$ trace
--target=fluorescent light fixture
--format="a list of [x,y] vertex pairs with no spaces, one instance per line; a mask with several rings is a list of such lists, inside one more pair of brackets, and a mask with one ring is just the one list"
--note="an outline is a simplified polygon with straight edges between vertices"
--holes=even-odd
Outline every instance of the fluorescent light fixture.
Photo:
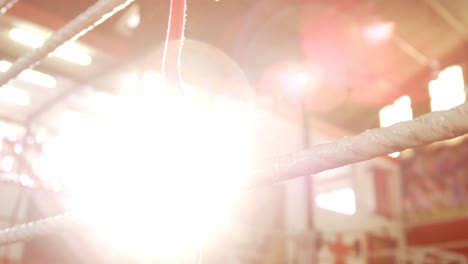
[[[69,44],[65,44],[65,46],[62,46],[52,53],[52,55],[62,59],[76,64],[85,66],[90,64],[92,61],[92,59],[89,55],[82,51],[77,47]],[[33,48],[37,48],[42,46],[47,38],[46,34],[38,34],[33,32],[18,28],[14,28],[9,31],[9,35],[10,39],[19,43],[26,46]]]
[[0,102],[19,106],[25,106],[29,105],[30,101],[30,99],[29,95],[26,91],[10,86],[5,86],[0,89]]
[[394,106],[397,107],[411,107],[411,99],[410,97],[405,95],[399,98],[394,102]]
[[164,77],[162,74],[152,71],[148,71],[143,74],[143,76],[141,82],[141,88],[144,94],[156,94],[157,91],[161,90],[165,83],[164,82]]
[[134,32],[134,30],[140,26],[141,22],[140,9],[139,5],[135,4],[132,4],[115,24],[114,26],[114,30],[123,35],[128,36],[132,36]]
[[[54,88],[56,85],[56,79],[53,77],[44,73],[30,69],[28,69],[19,74],[18,78],[23,81],[41,86],[48,88]],[[0,60],[0,72],[5,72],[11,67],[12,63],[8,61],[4,60]]]

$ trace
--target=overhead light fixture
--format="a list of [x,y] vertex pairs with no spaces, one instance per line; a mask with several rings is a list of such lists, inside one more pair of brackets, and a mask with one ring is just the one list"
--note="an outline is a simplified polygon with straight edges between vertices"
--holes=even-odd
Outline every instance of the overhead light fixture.
[[10,86],[5,86],[0,89],[0,102],[19,106],[25,106],[29,105],[30,101],[30,99],[29,95],[26,91]]
[[86,66],[91,64],[92,60],[92,58],[87,54],[79,50],[72,46],[62,46],[57,49],[57,50],[53,52],[53,55],[62,59],[79,65]]
[[[55,88],[56,84],[56,79],[53,77],[47,74],[37,71],[30,69],[28,69],[19,74],[18,78],[23,81],[41,86],[48,88]],[[4,60],[0,60],[0,72],[6,72],[11,67],[12,63],[8,61]]]
[[[85,66],[91,64],[92,60],[91,56],[90,56],[81,50],[77,47],[72,45],[69,43],[62,46],[55,50],[52,55],[62,59],[76,64]],[[9,35],[10,39],[19,43],[26,46],[33,48],[37,48],[42,46],[47,38],[46,34],[38,34],[33,32],[18,28],[14,28],[9,31]]]
[[19,43],[33,48],[37,48],[43,45],[44,41],[44,38],[36,34],[32,33],[28,31],[17,28],[14,28],[9,31],[9,38]]
[[126,24],[128,28],[133,29],[137,28],[140,24],[141,19],[140,16],[139,7],[138,5],[134,5],[129,11],[129,16],[127,19]]
[[115,24],[114,27],[115,31],[116,31],[121,34],[127,36],[131,36],[138,27],[140,26],[141,22],[140,8],[138,4],[132,4]]

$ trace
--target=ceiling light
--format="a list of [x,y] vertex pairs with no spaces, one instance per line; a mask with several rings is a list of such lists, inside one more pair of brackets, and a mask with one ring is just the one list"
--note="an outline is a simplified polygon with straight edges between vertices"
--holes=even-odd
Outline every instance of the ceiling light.
[[0,89],[0,102],[8,104],[11,104],[21,106],[27,106],[30,102],[30,98],[27,92],[21,89],[16,88],[11,86],[5,86]]
[[376,43],[380,43],[389,39],[393,36],[395,29],[395,24],[392,22],[379,22],[381,23],[376,23],[369,25],[365,27],[363,32],[364,38],[370,42]]
[[130,16],[127,19],[127,23],[126,23],[128,28],[133,29],[137,28],[140,24],[141,19],[140,17],[139,10],[138,6],[135,5],[136,8],[131,10]]
[[79,65],[86,66],[90,64],[91,64],[92,60],[91,56],[77,49],[72,46],[62,46],[57,49],[57,50],[53,52],[53,55],[62,59]]
[[9,31],[9,38],[19,43],[33,48],[37,48],[43,45],[45,38],[31,32],[17,28],[14,28]]
[[141,22],[140,8],[138,4],[134,4],[127,8],[126,11],[116,23],[115,22],[114,28],[117,32],[123,35],[127,36],[131,36],[134,34],[134,30],[138,28],[140,26]]
[[161,89],[164,85],[164,77],[162,74],[152,71],[148,71],[143,74],[143,76],[141,82],[141,88],[144,93],[150,94],[154,94],[154,92]]
[[[92,59],[89,55],[82,51],[77,47],[69,44],[65,44],[65,46],[61,46],[52,53],[52,55],[62,59],[76,64],[85,66],[90,64],[92,61]],[[17,28],[14,28],[9,31],[9,35],[10,39],[19,43],[26,46],[33,48],[37,48],[42,46],[48,37],[44,34],[39,34],[29,31]]]
[[[30,69],[28,69],[19,74],[18,78],[23,81],[49,88],[54,88],[56,85],[56,79],[53,77],[44,73]],[[11,67],[12,63],[8,61],[4,60],[0,60],[0,72],[6,72]]]

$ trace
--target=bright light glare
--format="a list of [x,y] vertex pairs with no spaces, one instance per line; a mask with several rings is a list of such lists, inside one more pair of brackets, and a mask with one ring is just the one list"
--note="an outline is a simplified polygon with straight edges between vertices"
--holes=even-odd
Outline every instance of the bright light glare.
[[[62,59],[76,64],[85,66],[91,64],[92,60],[91,56],[80,50],[79,47],[75,46],[71,43],[67,43],[56,50],[51,54]],[[9,31],[9,38],[23,45],[33,48],[37,48],[42,46],[47,38],[47,36],[30,31],[18,28],[14,28]]]
[[140,9],[138,5],[133,5],[128,11],[126,20],[126,24],[128,28],[133,29],[137,28],[140,24],[141,20],[140,13]]
[[282,82],[284,87],[291,90],[302,90],[311,82],[312,78],[310,73],[306,72],[285,72],[281,79]]
[[[18,77],[20,80],[48,88],[54,88],[56,85],[56,79],[53,77],[44,73],[30,69],[27,69],[20,73]],[[11,67],[12,63],[8,61],[2,60],[0,60],[0,70],[1,72],[5,72]]]
[[230,212],[236,200],[247,169],[251,130],[248,109],[226,98],[217,98],[215,107],[209,108],[187,98],[163,98],[129,97],[119,109],[108,110],[114,114],[102,120],[69,114],[66,132],[54,141],[49,141],[43,160],[49,166],[42,166],[43,172],[46,167],[49,174],[66,175],[64,188],[70,195],[70,205],[77,210],[121,251],[148,257],[176,257],[198,249],[200,244],[210,239],[227,224]]
[[298,84],[305,85],[310,81],[311,77],[309,73],[305,72],[299,72],[295,74],[295,78]]
[[345,189],[340,189],[329,192],[325,192],[317,195],[315,200],[318,207],[335,212],[348,215],[352,215],[356,212],[355,195],[354,191],[350,188],[343,188]]
[[164,78],[162,74],[152,71],[148,71],[143,74],[141,82],[141,87],[142,93],[151,98],[154,98],[159,96],[163,96],[162,92],[166,90],[164,88],[163,90],[164,84]]
[[462,68],[459,66],[453,66],[447,68],[440,73],[438,79],[434,80],[429,83],[429,92],[431,99],[431,107],[432,111],[437,111],[448,110],[461,104],[465,103],[466,99],[466,94],[464,88],[465,88]]
[[400,156],[400,152],[395,152],[390,154],[387,156],[394,158],[398,158]]
[[10,86],[5,86],[0,89],[0,102],[6,103],[7,104],[11,104],[19,106],[25,106],[29,105],[30,101],[30,99],[29,95],[26,91]]
[[28,31],[17,28],[14,28],[9,31],[9,38],[19,43],[33,48],[37,48],[43,45],[44,41],[44,38]]
[[140,16],[137,14],[132,14],[129,19],[128,18],[127,25],[128,27],[133,29],[138,27],[140,23]]
[[387,40],[391,38],[393,35],[395,28],[395,24],[392,22],[384,22],[382,23],[378,23],[372,24],[364,28],[363,34],[366,40],[367,40],[374,43],[379,43]]

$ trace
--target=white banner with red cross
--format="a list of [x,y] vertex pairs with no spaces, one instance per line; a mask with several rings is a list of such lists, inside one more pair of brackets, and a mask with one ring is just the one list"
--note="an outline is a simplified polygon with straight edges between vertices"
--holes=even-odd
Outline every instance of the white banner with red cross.
[[364,234],[360,233],[336,233],[334,234],[322,234],[319,244],[318,257],[318,263],[343,264],[364,264],[365,262],[363,251]]

